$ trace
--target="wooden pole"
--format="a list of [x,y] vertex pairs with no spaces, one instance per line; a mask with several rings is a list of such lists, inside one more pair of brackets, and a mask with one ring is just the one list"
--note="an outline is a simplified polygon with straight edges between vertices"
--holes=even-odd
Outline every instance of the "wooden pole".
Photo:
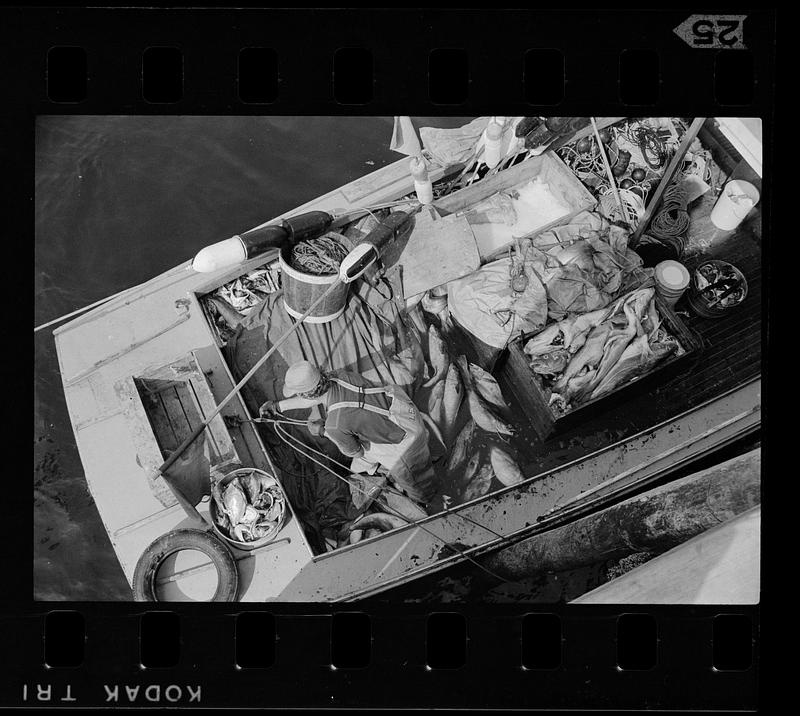
[[604,146],[600,138],[598,127],[594,117],[590,117],[591,122],[595,138],[598,144],[598,149],[601,155],[605,170],[614,195],[626,223],[631,226],[630,218],[626,206],[622,200],[617,186],[616,179],[611,169]]
[[696,117],[685,134],[675,154],[668,165],[656,190],[649,202],[645,211],[629,240],[629,246],[634,248],[638,242],[641,235],[647,228],[655,212],[658,208],[664,193],[671,182],[686,153],[699,132],[706,119],[705,117]]

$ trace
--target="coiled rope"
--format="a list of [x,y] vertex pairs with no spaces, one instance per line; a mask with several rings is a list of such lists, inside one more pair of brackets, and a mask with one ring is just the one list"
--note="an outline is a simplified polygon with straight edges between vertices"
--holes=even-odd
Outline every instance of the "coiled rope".
[[329,235],[299,242],[291,250],[290,263],[292,267],[305,273],[315,275],[330,275],[338,273],[341,263],[348,254],[348,249],[337,239]]
[[653,218],[648,229],[649,236],[657,241],[674,250],[678,258],[682,256],[685,249],[690,221],[687,209],[688,205],[688,193],[681,183],[675,182],[665,191],[662,206]]

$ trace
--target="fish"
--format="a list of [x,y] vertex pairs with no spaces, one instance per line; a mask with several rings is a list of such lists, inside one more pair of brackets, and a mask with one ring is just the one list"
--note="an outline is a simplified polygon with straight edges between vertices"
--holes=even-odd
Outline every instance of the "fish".
[[464,395],[464,388],[459,371],[455,364],[450,363],[445,380],[436,385],[444,385],[442,397],[441,416],[440,424],[443,436],[446,442],[451,439],[460,407],[462,403]]
[[259,518],[261,516],[257,510],[253,506],[248,504],[245,508],[244,512],[241,519],[241,522],[250,525],[254,524]]
[[484,463],[476,472],[474,476],[466,485],[462,493],[462,501],[465,502],[483,497],[490,491],[492,479],[496,476],[491,463]]
[[496,416],[475,389],[466,356],[460,355],[457,362],[466,391],[470,413],[476,424],[484,430],[503,435],[514,435],[515,431],[513,427]]
[[508,486],[521,482],[524,478],[522,473],[517,463],[508,453],[498,446],[492,445],[490,451],[490,461],[494,474],[503,485]]
[[446,295],[435,295],[432,291],[428,291],[423,296],[421,303],[423,310],[437,317],[439,321],[441,331],[447,334],[452,329],[452,323],[449,308],[448,300]]
[[466,458],[467,454],[467,450],[473,438],[475,428],[475,424],[474,420],[470,419],[465,424],[457,436],[447,462],[446,469],[447,473],[452,473],[459,468]]
[[646,316],[642,322],[648,335],[648,339],[652,342],[656,335],[661,324],[662,319],[657,310],[655,296],[648,305]]
[[390,514],[397,515],[411,522],[423,519],[429,515],[419,504],[397,491],[390,489],[385,489],[379,500],[389,509]]
[[259,497],[262,490],[262,486],[257,474],[252,472],[238,477],[238,481],[249,503],[254,504]]
[[646,333],[632,341],[615,366],[594,389],[591,395],[591,400],[612,391],[621,384],[627,382],[647,372],[656,364],[668,356],[676,350],[677,344],[673,342],[659,342],[644,349],[643,344],[647,342],[647,335]]
[[382,534],[383,530],[376,528],[372,528],[365,531],[364,535],[364,539],[369,539],[378,535]]
[[574,355],[584,344],[590,331],[594,328],[599,325],[607,318],[611,311],[610,307],[606,307],[601,309],[578,315],[572,319],[568,319],[565,326],[561,329],[564,333],[564,347],[568,349]]
[[534,357],[530,364],[533,371],[543,375],[556,375],[562,373],[565,369],[571,357],[569,351],[565,349],[557,349],[551,352],[542,354]]
[[612,330],[608,335],[601,358],[596,367],[596,372],[593,378],[579,390],[573,392],[574,399],[579,402],[584,402],[597,386],[614,367],[635,335],[642,329],[637,316],[637,312],[645,307],[641,303],[641,298],[637,297],[624,305],[624,312],[627,318],[628,322],[624,328]]
[[428,413],[441,429],[442,425],[442,405],[445,389],[446,381],[440,381],[434,385],[428,399]]
[[478,473],[481,464],[480,455],[480,451],[476,451],[470,458],[466,465],[464,472],[459,476],[457,478],[460,484],[466,486],[473,480]]
[[488,403],[501,410],[507,410],[508,408],[499,385],[493,375],[478,365],[470,363],[469,366],[474,385],[481,397]]
[[350,532],[348,539],[350,544],[354,544],[362,540],[364,536],[364,530],[360,529],[355,529]]
[[607,338],[613,327],[610,321],[606,321],[595,327],[590,331],[584,344],[571,359],[561,376],[553,386],[553,391],[557,393],[565,393],[568,382],[575,376],[584,371],[586,367],[593,368],[598,364],[602,357]]
[[524,344],[523,351],[530,356],[537,356],[548,352],[553,349],[564,347],[561,343],[557,344],[554,342],[563,337],[563,324],[567,321],[566,320],[551,324],[530,339]]
[[357,520],[352,527],[354,529],[368,530],[374,528],[384,532],[407,525],[408,521],[398,516],[382,512],[379,512],[363,516]]
[[447,447],[443,436],[436,422],[426,413],[422,411],[419,411],[419,415],[433,434],[436,439],[446,448]]
[[228,484],[223,493],[223,501],[224,509],[230,520],[234,526],[241,522],[243,516],[248,505],[246,496],[236,480],[234,480]]
[[421,387],[430,387],[440,380],[444,379],[447,373],[450,361],[446,345],[435,325],[431,325],[428,330],[428,340],[429,356],[434,375]]
[[209,299],[217,310],[219,314],[223,319],[232,329],[236,329],[245,318],[242,314],[235,310],[233,306],[224,299],[216,296],[211,296]]

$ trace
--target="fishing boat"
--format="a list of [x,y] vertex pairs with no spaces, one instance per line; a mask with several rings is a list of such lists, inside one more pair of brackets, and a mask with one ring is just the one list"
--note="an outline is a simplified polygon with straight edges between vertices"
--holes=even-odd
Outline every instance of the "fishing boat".
[[[761,227],[759,207],[735,230],[719,230],[709,219],[717,198],[709,191],[692,205],[690,235],[700,247],[688,268],[710,258],[732,262],[747,277],[747,296],[738,307],[712,319],[686,311],[679,317],[692,349],[680,360],[562,419],[541,412],[541,386],[532,378],[520,344],[493,351],[457,327],[450,337],[469,361],[493,373],[517,423],[516,459],[523,479],[506,485],[494,480],[486,493],[441,504],[430,514],[395,522],[358,541],[333,543],[310,539],[305,506],[296,503],[298,476],[288,474],[314,455],[303,442],[296,463],[286,464],[287,440],[277,441],[274,427],[255,422],[263,395],[238,384],[254,368],[266,385],[286,368],[279,353],[256,370],[263,351],[278,341],[255,319],[267,304],[275,317],[285,305],[278,300],[281,250],[274,246],[217,269],[197,271],[194,258],[115,297],[54,331],[64,392],[87,483],[117,557],[136,597],[172,601],[230,599],[245,601],[347,601],[369,597],[463,563],[484,564],[487,557],[621,501],[699,459],[759,431],[761,416]],[[518,151],[487,171],[479,155],[450,166],[428,161],[427,178],[434,187],[460,186],[417,207],[415,180],[406,157],[255,227],[254,237],[293,218],[320,212],[331,218],[326,227],[358,243],[365,235],[355,230],[379,212],[414,207],[415,214],[434,221],[463,220],[475,205],[515,178],[570,170],[554,143],[544,152]],[[223,477],[242,470],[274,477],[281,486],[286,509],[274,533],[249,545],[220,533],[209,476]],[[653,195],[630,238],[640,238],[693,141],[698,138],[729,177],[760,183],[759,170],[743,159],[728,126],[715,119],[694,118],[652,189]],[[393,250],[397,281],[406,287],[433,262],[436,246],[401,263],[391,244],[382,257],[388,267]],[[214,297],[244,295],[255,276],[275,290],[253,296],[246,314],[230,316]],[[545,232],[595,204],[576,189],[572,212],[538,228]],[[625,118],[599,118],[595,126],[576,131],[567,138],[574,143]],[[478,252],[475,269],[503,255],[507,246]],[[403,309],[413,311],[421,292],[405,289]],[[282,312],[280,325],[292,327],[299,315]],[[158,468],[175,453],[168,480]],[[197,431],[200,437],[180,451],[181,443]],[[346,300],[357,301],[357,278]]]

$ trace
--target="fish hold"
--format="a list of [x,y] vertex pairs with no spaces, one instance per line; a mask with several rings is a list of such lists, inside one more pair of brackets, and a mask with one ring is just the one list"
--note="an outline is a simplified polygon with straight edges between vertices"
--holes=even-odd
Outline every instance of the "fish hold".
[[551,352],[539,355],[533,358],[530,364],[533,371],[539,374],[546,375],[556,375],[562,373],[565,369],[571,357],[569,351],[562,349],[558,349]]
[[443,385],[441,416],[441,420],[440,424],[443,436],[447,442],[451,439],[460,407],[463,400],[464,388],[458,368],[452,362],[448,368],[447,375],[444,381],[436,385]]
[[481,397],[488,403],[501,410],[505,410],[508,408],[499,385],[493,375],[478,365],[470,363],[469,367],[474,385]]
[[496,416],[491,409],[480,396],[474,386],[466,357],[462,355],[456,360],[466,389],[470,414],[477,425],[488,432],[507,435],[514,435],[514,428]]
[[465,502],[483,497],[490,491],[492,479],[495,475],[494,471],[491,464],[486,463],[477,470],[473,478],[467,483],[462,494],[462,501]]
[[475,429],[475,422],[471,418],[462,428],[456,437],[455,442],[447,462],[446,470],[449,474],[455,472],[467,458],[467,451],[473,437]]
[[374,528],[384,532],[407,525],[408,521],[400,517],[386,513],[374,513],[360,517],[353,525],[353,529],[369,530]]
[[492,446],[490,452],[490,461],[494,474],[503,485],[508,486],[521,482],[524,478],[522,473],[516,462],[507,452],[496,446]]
[[440,381],[434,385],[428,399],[428,413],[441,429],[442,427],[442,417],[443,397],[444,397],[446,381]]
[[430,360],[434,373],[431,379],[424,383],[422,387],[430,387],[440,380],[445,378],[450,362],[446,345],[436,327],[431,325],[428,331],[428,344]]

